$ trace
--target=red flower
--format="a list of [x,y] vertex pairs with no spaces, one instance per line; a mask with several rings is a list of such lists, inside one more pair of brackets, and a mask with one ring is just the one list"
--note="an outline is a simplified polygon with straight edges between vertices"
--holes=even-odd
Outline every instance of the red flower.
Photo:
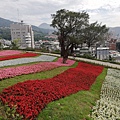
[[22,53],[14,55],[11,55],[0,57],[0,61],[14,59],[19,58],[30,57],[34,57],[38,55],[39,54],[33,53],[28,52],[26,53]]

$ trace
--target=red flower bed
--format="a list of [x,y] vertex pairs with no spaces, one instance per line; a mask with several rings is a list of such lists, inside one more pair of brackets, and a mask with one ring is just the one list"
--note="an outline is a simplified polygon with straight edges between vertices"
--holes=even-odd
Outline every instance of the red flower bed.
[[35,53],[26,52],[28,53],[23,53],[15,55],[11,55],[2,57],[0,57],[0,61],[13,59],[27,57],[33,57],[39,55]]
[[93,84],[96,79],[97,76],[102,72],[103,68],[102,66],[98,66],[80,62],[76,68],[71,68],[64,72],[52,78],[43,80],[30,80],[20,83],[17,84],[3,90],[4,91],[0,94],[0,98],[3,102],[4,103],[8,103],[11,108],[14,105],[18,106],[17,107],[17,112],[21,115],[23,115],[25,119],[29,119],[33,120],[39,113],[48,103],[52,101],[57,100],[64,97],[77,92],[81,90],[89,90],[91,85]]

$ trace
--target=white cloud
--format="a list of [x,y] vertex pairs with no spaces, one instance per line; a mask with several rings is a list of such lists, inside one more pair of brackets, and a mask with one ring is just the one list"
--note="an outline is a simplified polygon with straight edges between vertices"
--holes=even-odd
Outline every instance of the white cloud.
[[4,0],[0,2],[0,17],[2,17],[10,20],[17,21],[22,19],[26,23],[36,25],[38,25],[44,22],[51,23],[51,14],[56,13],[57,10],[62,9],[66,9],[75,11],[79,11],[84,10],[88,12],[90,16],[90,21],[93,22],[97,21],[107,25],[108,26],[120,26],[119,23],[120,19],[120,1],[118,0],[78,0]]

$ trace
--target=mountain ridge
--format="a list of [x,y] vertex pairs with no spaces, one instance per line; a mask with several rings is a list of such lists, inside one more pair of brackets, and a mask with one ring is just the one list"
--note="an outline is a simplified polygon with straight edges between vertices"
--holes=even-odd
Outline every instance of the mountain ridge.
[[[6,19],[0,17],[0,27],[3,28],[1,27],[6,28],[10,28],[10,24],[15,23],[19,23],[17,22],[16,22]],[[49,32],[53,32],[53,29],[40,28],[40,27],[33,25],[31,25],[33,30],[33,31],[42,32],[44,34],[48,34]]]
[[42,23],[37,27],[47,29],[56,30],[54,28],[50,26],[51,25],[46,23]]
[[[54,32],[56,30],[54,28],[50,26],[51,25],[46,23],[42,23],[38,26],[32,25],[33,31],[36,31],[40,33],[46,34]],[[10,26],[10,24],[14,23],[18,23],[7,19],[5,19],[1,17],[0,18],[0,27],[5,27],[9,28]],[[119,37],[120,35],[120,26],[115,26],[117,27],[109,27],[109,31],[110,33],[111,31],[114,36],[115,38],[115,36]]]

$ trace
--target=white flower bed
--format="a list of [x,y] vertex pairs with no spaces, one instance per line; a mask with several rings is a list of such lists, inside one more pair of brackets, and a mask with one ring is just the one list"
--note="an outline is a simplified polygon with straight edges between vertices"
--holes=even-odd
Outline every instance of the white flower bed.
[[100,97],[100,101],[99,99],[96,103],[96,106],[93,107],[92,118],[94,118],[94,120],[120,120],[120,70],[110,69],[108,69],[108,72],[104,82],[102,86]]
[[28,63],[33,62],[46,61],[52,61],[57,58],[53,56],[44,55],[43,55],[36,57],[23,58],[8,60],[4,61],[0,61],[0,67],[8,66],[15,65]]

